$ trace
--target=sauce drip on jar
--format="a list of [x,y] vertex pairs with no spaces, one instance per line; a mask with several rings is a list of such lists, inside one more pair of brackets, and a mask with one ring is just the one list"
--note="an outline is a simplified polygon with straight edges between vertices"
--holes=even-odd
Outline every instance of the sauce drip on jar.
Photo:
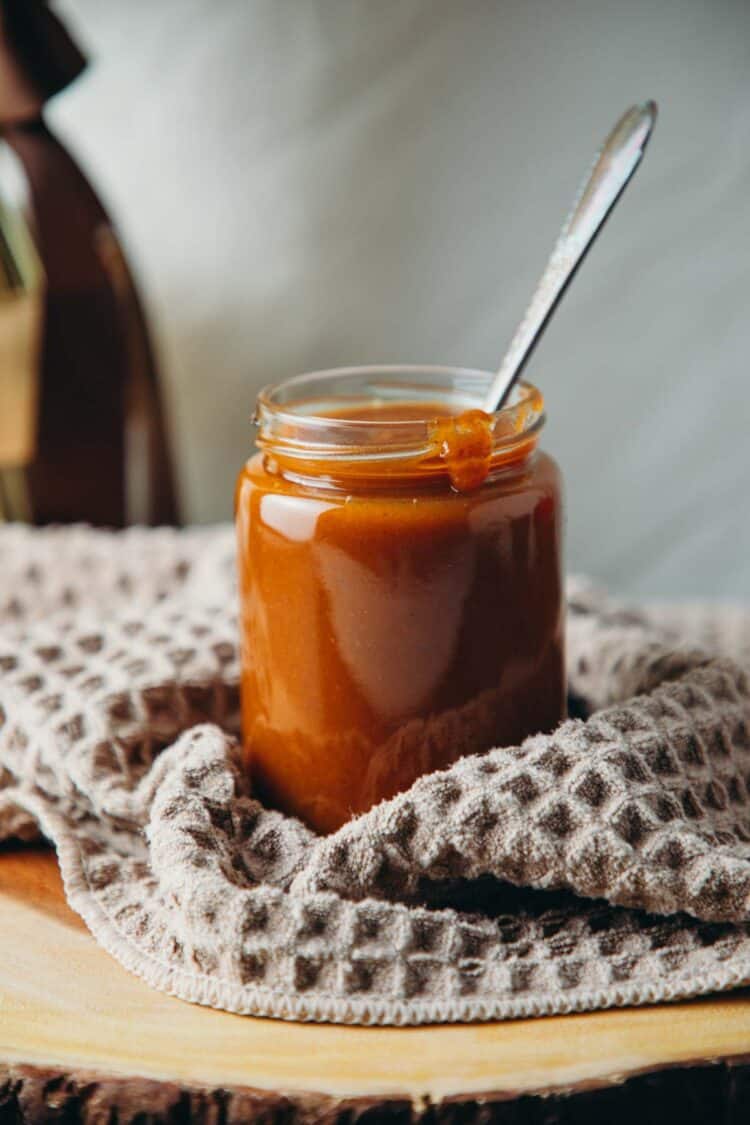
[[469,409],[456,413],[448,405],[430,401],[416,402],[375,402],[335,409],[330,415],[337,420],[364,422],[410,422],[423,421],[429,425],[429,439],[443,464],[454,489],[459,492],[470,491],[480,486],[490,471],[493,446],[493,417],[480,409]]
[[478,488],[486,479],[490,470],[493,444],[492,428],[493,422],[492,416],[478,409],[471,409],[454,416],[436,420],[434,434],[440,445],[440,455],[446,466],[451,483],[458,492],[465,492]]

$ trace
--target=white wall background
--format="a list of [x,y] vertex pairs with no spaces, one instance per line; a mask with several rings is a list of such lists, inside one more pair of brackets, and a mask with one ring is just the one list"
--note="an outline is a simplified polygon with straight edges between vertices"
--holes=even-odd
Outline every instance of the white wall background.
[[230,516],[234,475],[249,449],[253,396],[259,386],[306,369],[361,362],[437,362],[494,367],[527,300],[578,184],[600,141],[626,105],[651,96],[660,101],[661,119],[643,167],[559,311],[529,371],[549,399],[547,446],[561,461],[568,483],[568,564],[628,593],[750,595],[750,8],[748,0],[200,0],[66,0],[56,6],[94,59],[89,72],[55,102],[49,115],[91,172],[120,226],[146,293],[163,361],[188,518],[200,522]]

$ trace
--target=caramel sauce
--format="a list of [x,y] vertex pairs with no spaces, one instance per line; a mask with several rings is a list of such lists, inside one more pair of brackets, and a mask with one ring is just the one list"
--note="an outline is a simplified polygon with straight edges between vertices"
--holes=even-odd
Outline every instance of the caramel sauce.
[[303,465],[280,452],[253,456],[240,475],[237,492],[244,752],[255,792],[324,833],[412,784],[420,774],[445,767],[462,755],[519,742],[529,734],[553,729],[565,713],[560,478],[553,460],[535,449],[537,437],[511,431],[508,449],[492,452],[494,418],[473,409],[456,415],[444,403],[376,403],[337,407],[331,418],[367,422],[426,422],[427,448],[411,461],[374,465],[353,459],[338,466],[335,484],[329,482],[330,467],[311,454]]
[[469,491],[478,487],[484,482],[490,470],[493,445],[493,417],[478,409],[469,409],[456,414],[445,404],[426,401],[422,402],[376,402],[338,409],[331,413],[331,417],[341,420],[353,421],[386,422],[423,421],[428,423],[430,437],[456,491]]
[[492,416],[480,410],[474,409],[435,422],[435,435],[440,444],[440,455],[445,464],[453,487],[460,492],[466,492],[477,488],[485,482],[490,470],[493,445]]

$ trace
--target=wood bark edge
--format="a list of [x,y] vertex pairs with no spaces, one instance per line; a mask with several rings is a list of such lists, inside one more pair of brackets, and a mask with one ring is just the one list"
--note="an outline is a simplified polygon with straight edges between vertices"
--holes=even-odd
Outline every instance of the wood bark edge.
[[229,1088],[209,1087],[135,1077],[114,1077],[91,1071],[73,1071],[20,1064],[0,1065],[0,1123],[83,1122],[87,1125],[197,1122],[201,1125],[237,1125],[241,1122],[283,1123],[287,1125],[356,1125],[381,1121],[410,1125],[417,1122],[444,1125],[497,1122],[501,1125],[550,1125],[563,1121],[568,1125],[606,1120],[610,1125],[632,1124],[636,1113],[651,1121],[653,1113],[665,1114],[664,1119],[691,1125],[715,1120],[734,1125],[750,1120],[750,1060],[746,1057],[735,1060],[709,1060],[611,1080],[607,1086],[576,1086],[547,1093],[490,1093],[453,1096],[438,1101],[394,1095],[342,1098],[324,1094],[280,1092],[242,1087]]

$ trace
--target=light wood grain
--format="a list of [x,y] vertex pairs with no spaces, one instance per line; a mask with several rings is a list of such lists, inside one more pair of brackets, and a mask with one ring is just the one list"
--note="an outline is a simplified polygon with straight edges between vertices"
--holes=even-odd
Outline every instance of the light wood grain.
[[494,1024],[403,1029],[365,1029],[295,1024],[241,1017],[187,1004],[152,990],[123,969],[97,946],[80,920],[66,905],[54,856],[38,850],[0,851],[0,1063],[55,1067],[66,1073],[82,1070],[228,1088],[237,1087],[291,1091],[314,1091],[341,1097],[404,1095],[413,1101],[487,1092],[502,1096],[622,1081],[626,1075],[704,1060],[738,1058],[750,1053],[750,997],[745,993],[668,1006]]

